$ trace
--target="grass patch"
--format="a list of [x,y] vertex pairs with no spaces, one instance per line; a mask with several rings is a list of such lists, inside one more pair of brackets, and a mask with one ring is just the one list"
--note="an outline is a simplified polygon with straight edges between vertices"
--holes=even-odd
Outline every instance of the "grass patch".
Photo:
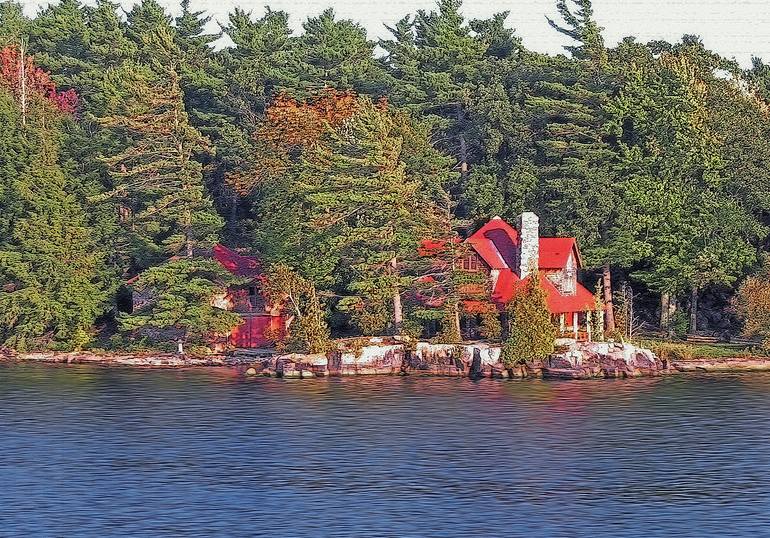
[[636,344],[651,350],[660,358],[675,361],[679,360],[739,358],[753,356],[764,355],[760,350],[743,345],[726,343],[712,344],[698,344],[649,339],[640,341]]

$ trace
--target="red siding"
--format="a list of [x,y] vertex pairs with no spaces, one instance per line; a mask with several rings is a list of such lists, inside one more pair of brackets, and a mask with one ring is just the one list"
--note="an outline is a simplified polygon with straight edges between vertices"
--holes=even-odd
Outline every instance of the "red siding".
[[239,348],[260,348],[271,347],[274,345],[274,341],[267,339],[264,335],[270,328],[271,332],[280,331],[281,335],[285,330],[285,319],[281,316],[259,315],[243,316],[244,323],[236,327],[231,334],[231,344]]

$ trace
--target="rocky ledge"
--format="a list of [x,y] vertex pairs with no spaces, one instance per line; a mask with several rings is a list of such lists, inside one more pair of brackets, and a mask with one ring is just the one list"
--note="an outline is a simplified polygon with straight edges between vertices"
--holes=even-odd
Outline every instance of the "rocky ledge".
[[507,368],[500,361],[501,347],[483,343],[456,345],[419,342],[415,345],[395,340],[371,338],[362,345],[352,346],[342,342],[339,350],[326,354],[287,354],[256,358],[245,372],[250,376],[272,376],[286,378],[307,378],[348,375],[424,375],[481,378],[514,378],[537,377],[565,379],[580,379],[655,376],[670,372],[669,365],[655,356],[651,351],[628,344],[612,343],[579,343],[572,341],[560,341],[560,351],[544,361]]
[[149,368],[177,368],[211,366],[224,366],[229,365],[228,359],[223,356],[192,357],[175,354],[157,353],[114,354],[83,352],[70,352],[66,353],[58,352],[18,353],[7,350],[0,350],[0,360],[8,362],[31,362],[57,364],[83,364],[103,366],[119,366]]
[[562,341],[561,350],[545,361],[542,371],[543,378],[569,379],[618,378],[657,376],[672,373],[671,366],[667,361],[659,359],[652,351],[627,343],[605,342],[588,342]]
[[770,357],[741,357],[737,358],[699,359],[672,361],[672,366],[676,371],[683,372],[713,372],[770,371]]

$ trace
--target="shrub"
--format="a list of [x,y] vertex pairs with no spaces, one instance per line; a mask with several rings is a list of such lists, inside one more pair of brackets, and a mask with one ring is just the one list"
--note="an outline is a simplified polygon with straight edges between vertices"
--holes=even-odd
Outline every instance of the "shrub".
[[557,329],[553,323],[547,307],[546,296],[545,292],[540,284],[540,278],[538,274],[533,274],[517,292],[508,307],[510,323],[509,335],[502,352],[502,363],[508,368],[531,361],[545,358],[554,352]]
[[502,333],[502,327],[499,316],[496,310],[492,311],[488,311],[481,314],[481,325],[480,330],[482,338],[489,340],[500,340]]
[[749,338],[758,338],[762,340],[764,350],[770,350],[770,259],[767,259],[760,273],[747,279],[740,287],[734,303],[736,310],[743,320],[744,324],[743,335]]

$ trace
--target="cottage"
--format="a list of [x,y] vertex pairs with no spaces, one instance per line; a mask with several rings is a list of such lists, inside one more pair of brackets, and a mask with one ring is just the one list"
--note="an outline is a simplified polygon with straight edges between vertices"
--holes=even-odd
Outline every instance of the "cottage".
[[577,277],[582,265],[579,249],[575,238],[565,237],[539,237],[539,216],[527,211],[518,218],[518,230],[499,217],[495,217],[466,239],[465,243],[471,247],[462,264],[463,270],[472,272],[483,271],[491,280],[491,299],[502,311],[515,294],[521,283],[538,271],[546,294],[549,311],[559,326],[563,335],[581,339],[588,338],[589,330],[586,313],[596,309],[594,295],[580,283]]
[[[276,337],[285,333],[291,320],[284,315],[282,305],[270,303],[262,293],[262,285],[265,279],[260,261],[256,257],[243,255],[219,243],[209,251],[201,254],[216,260],[221,266],[233,274],[246,279],[245,284],[228,288],[222,295],[214,298],[212,302],[213,306],[238,313],[244,322],[235,328],[226,338],[226,344],[241,348],[261,348],[273,346]],[[132,295],[132,309],[135,311],[145,306],[152,297],[152,290],[146,290],[142,292],[134,291]],[[133,278],[128,284],[133,283]],[[212,335],[212,339],[218,339]]]
[[228,343],[238,348],[258,348],[269,347],[274,344],[276,336],[281,335],[286,331],[290,322],[283,313],[282,305],[269,303],[263,294],[261,288],[264,277],[261,264],[257,258],[240,254],[218,243],[213,249],[213,257],[223,267],[235,275],[249,279],[245,285],[229,288],[224,296],[219,299],[217,306],[240,314],[244,323],[234,328],[228,339]]

